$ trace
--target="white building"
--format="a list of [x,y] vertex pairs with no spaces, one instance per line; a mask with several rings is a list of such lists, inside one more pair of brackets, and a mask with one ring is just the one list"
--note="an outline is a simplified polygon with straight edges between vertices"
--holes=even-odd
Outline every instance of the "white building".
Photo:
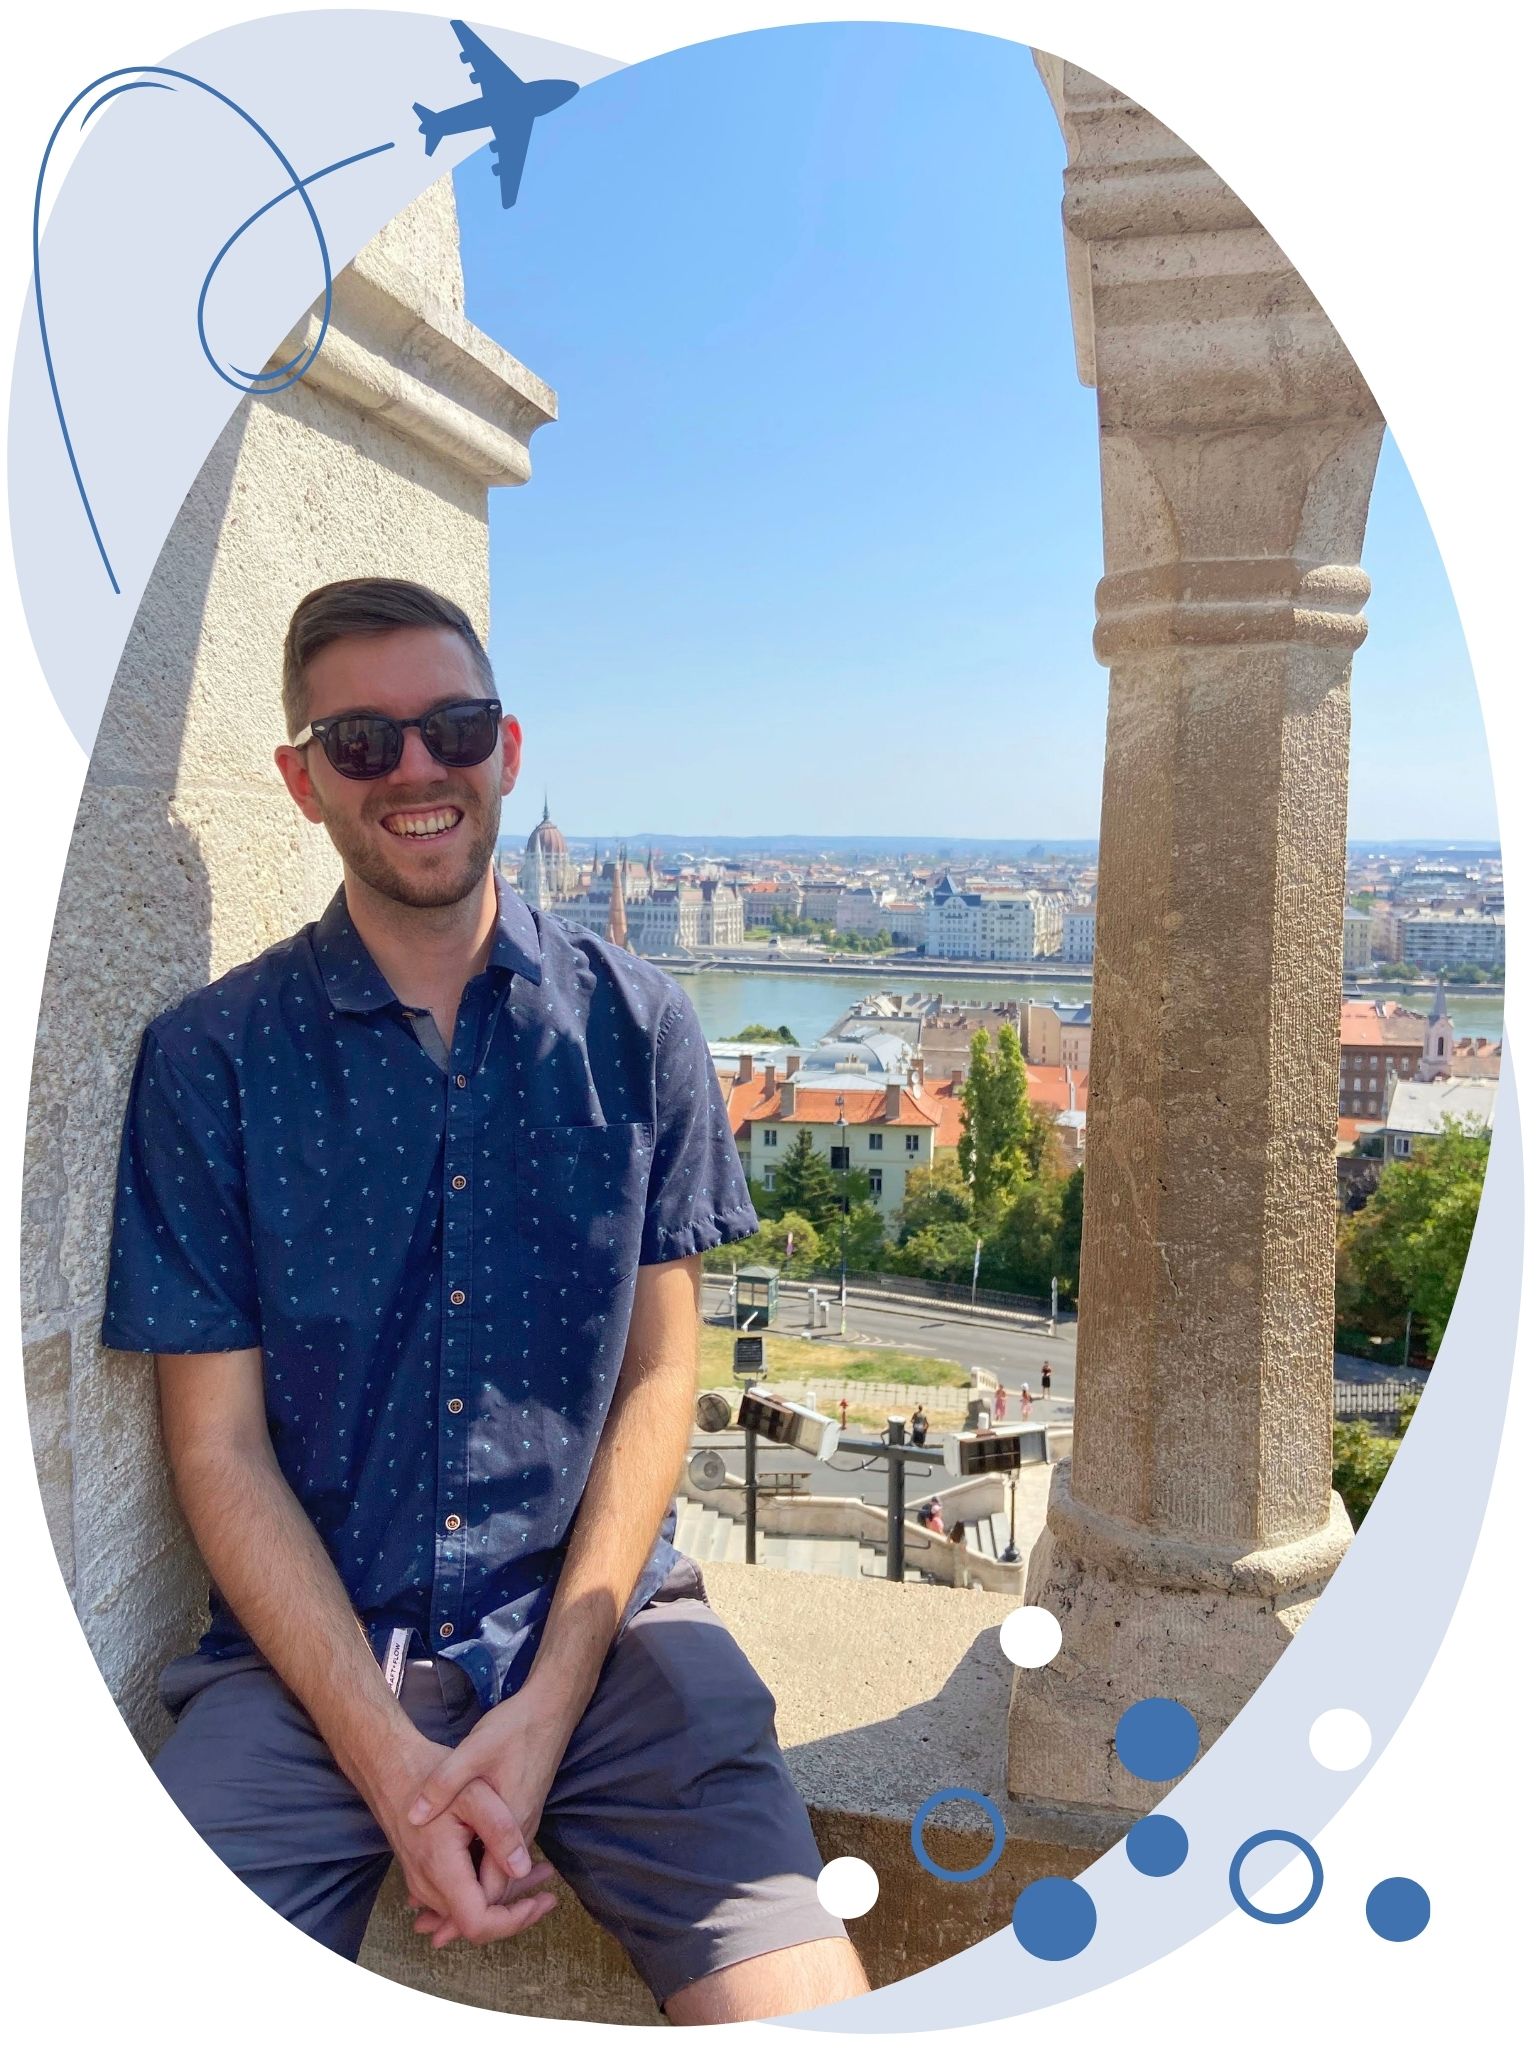
[[1502,968],[1505,961],[1505,919],[1471,912],[1430,911],[1398,916],[1394,919],[1394,958],[1434,971],[1463,964]]
[[1064,963],[1091,965],[1094,959],[1096,936],[1096,908],[1071,907],[1063,911],[1061,957]]
[[1384,1161],[1409,1159],[1420,1142],[1442,1135],[1448,1121],[1477,1130],[1492,1128],[1499,1083],[1488,1079],[1448,1079],[1429,1081],[1405,1081],[1393,1076],[1389,1082],[1384,1115]]
[[1347,906],[1343,914],[1342,967],[1346,976],[1369,969],[1373,958],[1372,945],[1373,922],[1369,914]]
[[835,908],[834,927],[836,931],[871,937],[883,930],[889,932],[890,926],[885,914],[885,908],[888,892],[868,885],[843,888]]
[[931,900],[926,921],[926,953],[933,958],[1015,961],[1030,960],[1054,951],[1061,941],[1061,900],[1032,891],[1014,894],[957,891]]

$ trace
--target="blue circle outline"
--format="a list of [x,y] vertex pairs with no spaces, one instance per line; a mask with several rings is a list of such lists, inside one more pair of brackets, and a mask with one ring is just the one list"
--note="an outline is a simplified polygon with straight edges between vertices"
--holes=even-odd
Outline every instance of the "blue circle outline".
[[[923,1802],[914,1816],[911,1826],[911,1847],[920,1865],[928,1874],[945,1882],[961,1883],[975,1881],[989,1874],[999,1860],[1005,1844],[1005,1827],[999,1808],[985,1795],[965,1788],[951,1787],[937,1791]],[[992,1845],[984,1858],[974,1866],[959,1870],[949,1869],[937,1863],[928,1853],[922,1839],[922,1830],[927,1817],[940,1805],[957,1800],[975,1804],[984,1812],[993,1831]]]
[[[1324,1881],[1321,1862],[1313,1846],[1301,1836],[1289,1830],[1274,1828],[1260,1831],[1252,1835],[1239,1846],[1232,1859],[1228,1875],[1229,1888],[1236,1904],[1251,1917],[1263,1923],[1278,1925],[1294,1922],[1311,1910],[1320,1896]],[[1254,1849],[1271,1842],[1283,1842],[1301,1851],[1311,1868],[1312,1884],[1305,1898],[1297,1906],[1282,1912],[1269,1912],[1254,1905],[1241,1888],[1239,1876],[1243,1862]]]

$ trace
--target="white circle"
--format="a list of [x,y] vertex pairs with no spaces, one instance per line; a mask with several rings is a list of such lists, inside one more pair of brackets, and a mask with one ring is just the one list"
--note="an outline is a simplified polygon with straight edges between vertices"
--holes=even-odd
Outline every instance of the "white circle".
[[1365,1718],[1354,1710],[1340,1707],[1328,1710],[1317,1717],[1311,1725],[1308,1738],[1310,1751],[1316,1761],[1325,1768],[1335,1771],[1349,1771],[1358,1768],[1369,1756],[1372,1746],[1371,1730]]
[[1011,1663],[1024,1668],[1040,1668],[1052,1662],[1062,1647],[1061,1625],[1050,1611],[1040,1606],[1029,1605],[1018,1608],[1003,1621],[1000,1631],[1000,1645],[1005,1656]]
[[860,1918],[871,1910],[879,1896],[879,1878],[871,1865],[857,1857],[845,1856],[834,1859],[823,1867],[816,1884],[818,1899],[824,1909],[838,1918],[846,1920]]

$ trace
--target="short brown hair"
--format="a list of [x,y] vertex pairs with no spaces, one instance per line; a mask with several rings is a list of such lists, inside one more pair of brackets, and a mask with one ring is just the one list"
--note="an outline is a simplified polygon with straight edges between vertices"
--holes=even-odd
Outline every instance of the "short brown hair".
[[335,581],[309,592],[296,607],[287,630],[283,649],[282,700],[288,735],[291,740],[308,722],[305,666],[326,646],[342,638],[413,628],[445,628],[457,634],[469,648],[477,675],[488,695],[495,695],[495,681],[491,663],[469,617],[456,603],[423,585],[403,579],[369,577]]

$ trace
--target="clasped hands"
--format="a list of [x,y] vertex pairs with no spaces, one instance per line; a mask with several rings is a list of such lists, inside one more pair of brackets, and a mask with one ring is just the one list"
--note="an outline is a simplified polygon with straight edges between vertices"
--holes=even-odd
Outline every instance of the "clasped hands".
[[[487,1713],[455,1749],[418,1737],[394,1764],[375,1811],[401,1864],[416,1932],[429,1936],[435,1950],[459,1938],[479,1946],[528,1930],[555,1907],[552,1866],[532,1860],[531,1847],[563,1748],[553,1751],[552,1733],[515,1696]],[[481,1846],[476,1870],[475,1843]]]

